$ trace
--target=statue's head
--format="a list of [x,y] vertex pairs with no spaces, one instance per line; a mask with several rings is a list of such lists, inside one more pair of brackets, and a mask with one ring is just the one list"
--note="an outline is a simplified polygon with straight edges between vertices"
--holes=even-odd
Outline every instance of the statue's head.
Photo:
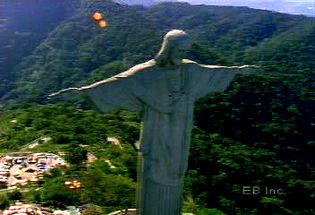
[[181,30],[176,30],[176,29],[168,32],[164,37],[161,49],[155,58],[157,65],[162,66],[173,65],[177,65],[181,64],[183,58],[188,50],[190,49],[191,45],[191,39],[189,35],[185,32]]

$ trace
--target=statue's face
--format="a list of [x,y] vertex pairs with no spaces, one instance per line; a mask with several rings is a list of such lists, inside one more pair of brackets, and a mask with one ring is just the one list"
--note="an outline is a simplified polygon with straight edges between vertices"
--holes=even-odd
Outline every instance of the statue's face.
[[182,50],[183,51],[187,51],[191,48],[192,42],[190,38],[189,37],[186,37],[179,39],[177,43],[178,43],[178,46],[177,46],[180,51]]
[[191,39],[188,37],[182,37],[184,38],[180,38],[175,41],[174,42],[171,53],[171,58],[174,60],[179,60],[183,59],[186,55],[188,50],[190,50],[192,43]]

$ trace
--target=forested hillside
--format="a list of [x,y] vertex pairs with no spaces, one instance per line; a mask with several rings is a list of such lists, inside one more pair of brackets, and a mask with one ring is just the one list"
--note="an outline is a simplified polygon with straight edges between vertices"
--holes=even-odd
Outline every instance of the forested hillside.
[[[1,101],[28,101],[45,102],[46,95],[55,90],[66,87],[79,85],[103,78],[123,70],[135,64],[154,57],[158,50],[164,33],[173,28],[184,29],[193,36],[195,42],[189,57],[202,63],[215,64],[238,64],[247,63],[265,65],[273,72],[296,73],[302,69],[309,68],[314,64],[313,49],[314,40],[312,36],[314,25],[312,19],[301,16],[295,16],[245,8],[205,6],[192,6],[186,3],[163,3],[147,9],[140,6],[125,6],[107,1],[82,1],[82,6],[73,12],[72,16],[52,31],[44,41],[36,48],[34,52],[17,65],[14,70],[9,73],[17,81],[8,83],[15,86],[12,91],[3,97]],[[109,26],[104,29],[99,29],[91,19],[91,14],[96,11],[103,13]]]
[[18,72],[14,72],[14,67],[25,57],[31,54],[34,49],[48,36],[49,32],[59,25],[62,21],[71,16],[71,12],[76,7],[71,2],[71,0],[60,0],[56,1],[42,0],[41,1],[31,0],[27,1],[13,0],[11,1],[1,1],[0,4],[0,96],[2,96],[9,90],[15,86],[14,81]]
[[[62,88],[82,85],[103,79],[151,58],[158,52],[163,34],[173,28],[183,29],[193,36],[194,42],[188,58],[207,64],[233,65],[254,64],[262,67],[262,72],[247,77],[238,76],[224,93],[209,95],[197,102],[195,110],[195,125],[192,139],[189,168],[185,183],[184,206],[183,211],[201,215],[225,214],[232,215],[314,215],[315,189],[315,82],[314,66],[315,60],[315,24],[313,19],[302,16],[296,16],[240,7],[194,6],[184,3],[162,3],[150,8],[121,5],[106,0],[102,1],[81,0],[68,16],[58,17],[52,13],[55,9],[51,8],[47,22],[57,21],[54,26],[39,27],[40,37],[28,37],[29,47],[21,50],[15,45],[13,51],[19,55],[1,66],[7,78],[2,92],[0,115],[0,147],[2,153],[23,150],[27,144],[43,136],[52,137],[51,141],[38,147],[33,151],[68,152],[66,157],[71,164],[71,168],[46,175],[39,185],[41,192],[35,192],[35,188],[27,195],[18,196],[24,201],[35,202],[51,207],[63,208],[70,205],[80,206],[88,203],[92,205],[90,215],[103,214],[121,208],[135,207],[136,153],[133,147],[139,136],[139,116],[124,112],[108,115],[96,114],[87,103],[72,95],[52,100],[47,100],[47,95]],[[63,183],[72,178],[81,179],[84,189],[74,193],[64,188]],[[90,18],[95,11],[102,13],[109,27],[101,29]],[[83,165],[85,152],[93,153],[99,160],[90,166]],[[115,136],[121,141],[123,148],[107,145],[105,139],[110,136]],[[0,197],[0,209],[13,202],[14,196],[7,194]],[[116,169],[111,169],[106,160],[111,160]],[[252,193],[254,187],[259,188],[261,193]],[[19,41],[17,37],[11,37],[14,44]],[[28,32],[31,27],[27,27],[24,32]],[[34,7],[29,10],[40,11]],[[10,56],[6,51],[3,56]]]
[[[196,108],[196,127],[194,128],[191,146],[189,169],[185,179],[184,206],[183,211],[200,215],[223,214],[252,214],[311,215],[314,201],[314,182],[315,178],[314,165],[314,125],[304,118],[314,118],[310,110],[285,103],[286,98],[281,96],[271,99],[267,92],[260,98],[255,98],[255,92],[247,87],[239,89],[235,85],[226,94],[211,96],[200,101]],[[38,185],[26,186],[31,192],[19,194],[17,197],[10,193],[0,196],[0,210],[18,198],[24,202],[35,203],[54,208],[63,208],[88,204],[98,212],[94,214],[102,214],[119,209],[135,207],[136,164],[137,154],[133,146],[139,136],[139,117],[125,112],[110,115],[98,114],[93,111],[64,105],[29,106],[16,106],[8,110],[0,110],[0,135],[1,153],[24,152],[29,144],[42,137],[51,137],[49,143],[41,143],[35,148],[27,151],[56,153],[67,152],[65,157],[70,164],[70,168],[63,170],[55,170],[45,175]],[[83,188],[77,191],[69,191],[63,186],[64,182],[73,179],[80,180]],[[87,166],[83,164],[86,160],[87,151],[97,157],[97,161]],[[106,137],[118,137],[122,147],[108,144]],[[274,84],[262,79],[259,81],[267,86]],[[252,193],[255,186],[259,193]],[[303,202],[295,200],[303,198]],[[265,106],[264,111],[259,106]],[[40,187],[40,192],[36,191]]]
[[[28,203],[36,203],[47,207],[64,209],[68,206],[79,206],[87,204],[103,208],[108,213],[123,208],[135,207],[136,168],[137,154],[132,146],[139,136],[139,121],[137,116],[124,113],[109,115],[97,114],[93,111],[79,110],[73,107],[64,105],[48,105],[46,106],[16,106],[9,110],[0,110],[0,156],[13,152],[17,154],[25,152],[47,152],[57,154],[61,152],[65,153],[64,157],[71,166],[66,169],[54,169],[45,175],[37,184],[31,183],[23,187],[29,192],[23,192],[15,189],[14,192],[0,193],[0,211],[17,200]],[[78,179],[85,189],[70,191],[64,185],[64,181]],[[32,149],[27,147],[41,137],[47,137],[51,140],[45,143],[40,142],[38,146]],[[112,145],[107,141],[108,136],[120,139],[120,146]],[[90,153],[98,159],[91,164],[87,164],[87,153]],[[1,183],[1,189],[6,188],[5,184]],[[96,213],[90,212],[95,215],[104,213]]]

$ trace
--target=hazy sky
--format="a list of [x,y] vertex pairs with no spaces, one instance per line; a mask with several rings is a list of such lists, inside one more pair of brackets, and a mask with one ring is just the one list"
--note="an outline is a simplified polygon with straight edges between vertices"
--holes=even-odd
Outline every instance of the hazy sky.
[[183,1],[196,3],[200,2],[205,3],[212,3],[212,2],[225,4],[228,3],[238,3],[236,4],[242,3],[246,4],[247,3],[253,3],[272,2],[276,3],[281,2],[291,2],[298,3],[309,2],[313,3],[315,1],[313,0],[176,0],[179,1]]
[[315,4],[315,0],[176,0],[179,1],[184,2],[188,2],[192,4],[199,4],[220,5],[243,6],[248,6],[253,8],[271,10],[287,13],[296,14],[315,15],[315,7],[314,9]]

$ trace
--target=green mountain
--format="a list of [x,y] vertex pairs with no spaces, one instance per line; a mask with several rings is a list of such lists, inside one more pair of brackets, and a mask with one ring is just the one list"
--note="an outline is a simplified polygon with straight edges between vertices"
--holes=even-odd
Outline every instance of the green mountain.
[[[45,102],[46,95],[61,88],[72,86],[78,86],[95,80],[99,80],[153,57],[159,49],[161,38],[167,31],[174,28],[183,29],[193,36],[195,43],[189,57],[200,62],[211,64],[219,63],[228,64],[236,64],[249,63],[261,65],[265,65],[273,71],[291,73],[308,68],[314,64],[312,45],[314,41],[312,34],[314,27],[312,19],[301,16],[296,16],[246,8],[206,6],[192,6],[186,3],[162,3],[150,8],[146,8],[139,6],[126,6],[108,1],[82,1],[79,8],[68,18],[52,31],[33,52],[22,60],[10,73],[14,79],[8,83],[14,87],[2,97],[2,102]],[[91,15],[96,11],[103,13],[109,27],[101,30],[91,19]],[[276,69],[271,65],[277,64]]]
[[26,1],[16,0],[10,1],[2,1],[0,4],[0,96],[1,96],[14,86],[14,80],[16,80],[16,74],[14,71],[14,67],[21,62],[23,58],[31,54],[34,49],[46,38],[49,32],[59,25],[62,21],[71,16],[71,11],[75,7],[70,0],[61,0],[55,1],[43,0],[39,1],[35,0]]

